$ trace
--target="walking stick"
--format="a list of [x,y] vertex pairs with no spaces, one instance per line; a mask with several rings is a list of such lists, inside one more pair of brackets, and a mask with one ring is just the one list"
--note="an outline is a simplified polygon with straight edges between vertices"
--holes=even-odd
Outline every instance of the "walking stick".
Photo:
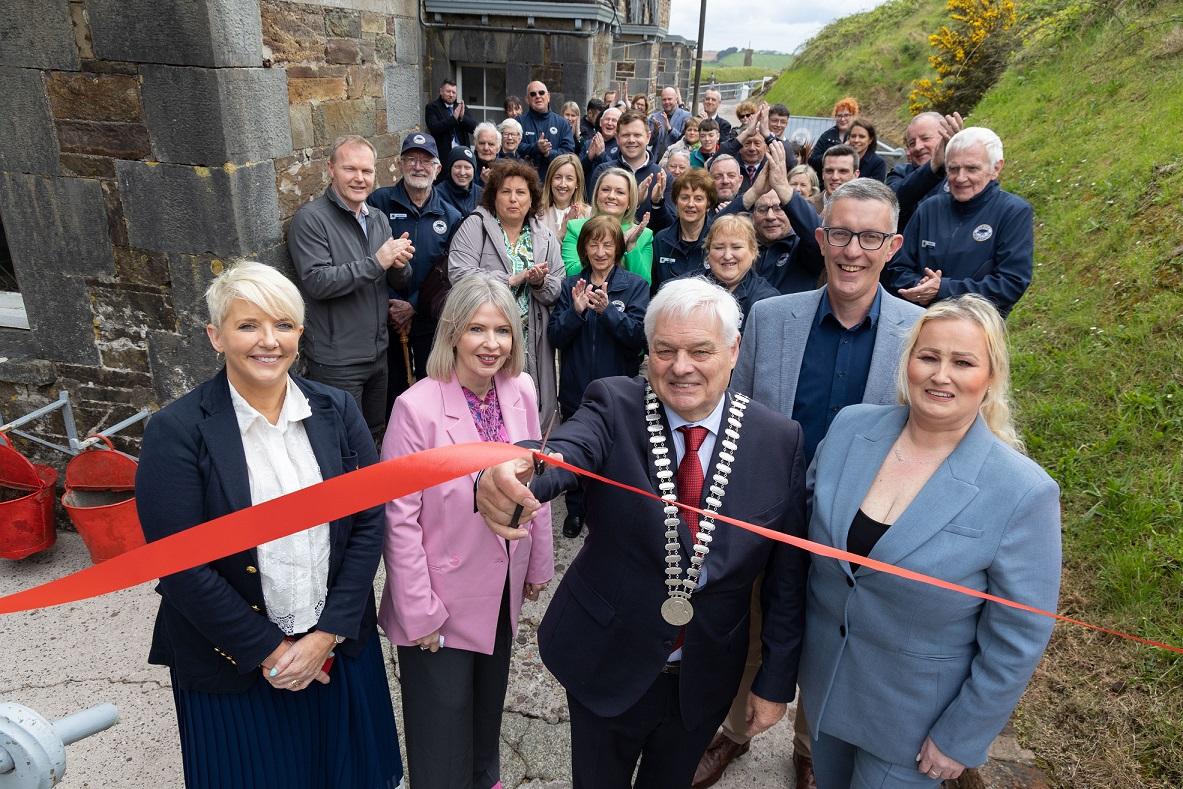
[[408,386],[414,385],[416,380],[410,358],[409,341],[409,333],[405,330],[399,331],[399,334],[405,367],[407,372],[407,380]]

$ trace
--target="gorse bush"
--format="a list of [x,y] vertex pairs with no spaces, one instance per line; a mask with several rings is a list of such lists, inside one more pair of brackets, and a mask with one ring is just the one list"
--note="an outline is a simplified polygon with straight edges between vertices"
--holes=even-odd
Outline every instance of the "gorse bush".
[[944,25],[928,39],[935,53],[927,59],[937,75],[935,79],[924,78],[917,81],[909,96],[909,109],[913,114],[928,110],[935,110],[945,114],[957,111],[965,113],[975,106],[1006,69],[1008,58],[1015,45],[1015,37],[1010,34],[1020,19],[1014,0],[948,0],[947,6],[951,25]]

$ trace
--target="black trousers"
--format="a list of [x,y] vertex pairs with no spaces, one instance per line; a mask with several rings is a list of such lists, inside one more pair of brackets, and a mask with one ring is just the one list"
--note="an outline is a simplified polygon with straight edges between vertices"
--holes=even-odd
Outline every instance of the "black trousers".
[[[727,713],[728,707],[723,706],[711,713],[695,729],[687,729],[682,721],[679,698],[679,675],[662,673],[637,703],[620,715],[610,718],[600,717],[582,705],[568,693],[571,724],[572,768],[575,789],[626,789],[631,786],[641,789],[688,789],[700,759]],[[634,770],[638,770],[635,783],[631,783]]]
[[492,656],[446,646],[435,653],[414,647],[397,647],[401,676],[402,699],[408,767],[415,789],[488,789],[500,781],[500,732],[509,671],[511,645],[508,606],[509,594],[504,592],[498,623],[494,651]]
[[358,404],[366,423],[374,437],[376,444],[380,441],[390,414],[386,407],[387,367],[385,351],[372,362],[348,365],[327,365],[309,358],[306,363],[306,376],[312,380],[342,389],[351,395]]

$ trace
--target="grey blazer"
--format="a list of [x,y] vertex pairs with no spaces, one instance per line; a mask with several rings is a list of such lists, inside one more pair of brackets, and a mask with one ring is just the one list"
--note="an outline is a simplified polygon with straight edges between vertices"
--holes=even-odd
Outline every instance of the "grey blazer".
[[[816,290],[765,299],[755,304],[746,320],[739,358],[733,374],[732,387],[791,418],[807,340],[825,287]],[[923,312],[922,308],[889,294],[880,287],[882,296],[879,320],[871,362],[862,403],[892,404],[896,402],[896,374],[904,341],[911,327]]]
[[[1021,696],[1048,642],[1053,624],[1051,619],[861,567],[852,576],[849,563],[814,555],[809,578],[804,649],[798,677],[804,710],[812,731],[836,736],[892,763],[912,766],[926,736],[946,755],[968,766],[980,764]],[[1040,466],[996,438],[981,416],[870,553],[869,557],[1047,610],[1056,608],[1061,567],[1059,488]],[[853,517],[907,419],[907,407],[858,404],[841,410],[820,446],[807,479],[814,493],[809,539],[845,550]]]
[[[554,235],[536,216],[528,219],[533,238],[534,262],[547,262],[548,273],[541,284],[531,287],[527,322],[526,371],[537,386],[540,417],[543,425],[547,424],[557,408],[557,376],[554,350],[550,342],[547,330],[551,308],[558,298],[565,272],[561,256],[561,245]],[[448,260],[448,274],[453,285],[472,273],[482,271],[505,283],[512,273],[512,266],[506,252],[501,229],[495,216],[482,207],[477,207],[458,227],[450,244]]]

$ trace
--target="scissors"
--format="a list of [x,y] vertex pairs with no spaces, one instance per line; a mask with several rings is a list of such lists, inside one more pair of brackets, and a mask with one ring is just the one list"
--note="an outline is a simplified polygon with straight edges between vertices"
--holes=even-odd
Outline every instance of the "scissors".
[[[548,440],[558,415],[557,407],[549,421],[540,446],[536,453],[540,455],[544,454]],[[524,510],[523,505],[518,504],[515,508],[511,521],[507,527],[511,529],[517,528]],[[544,474],[546,469],[546,463],[537,457],[533,461],[533,471],[535,476],[540,476]]]

